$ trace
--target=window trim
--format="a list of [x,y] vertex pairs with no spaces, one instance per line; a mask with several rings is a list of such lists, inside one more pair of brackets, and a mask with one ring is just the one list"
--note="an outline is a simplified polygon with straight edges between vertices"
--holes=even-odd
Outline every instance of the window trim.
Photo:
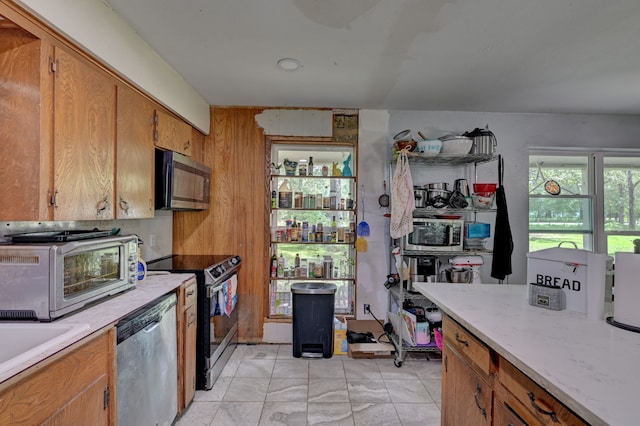
[[[633,231],[605,231],[604,199],[604,174],[605,168],[604,159],[608,157],[625,157],[632,156],[640,158],[640,149],[592,149],[588,148],[562,149],[546,147],[531,147],[528,152],[528,158],[538,155],[543,156],[588,156],[587,171],[587,176],[589,188],[587,195],[565,195],[561,194],[555,197],[569,199],[576,198],[583,199],[592,198],[592,232],[576,231],[562,231],[566,234],[580,234],[592,237],[592,251],[599,253],[608,253],[608,239],[610,235],[636,236],[640,237],[640,229]],[[535,234],[553,233],[558,231],[541,231],[531,230],[528,219],[528,235]],[[530,208],[529,200],[533,198],[551,198],[544,195],[536,194],[529,194],[527,212]]]

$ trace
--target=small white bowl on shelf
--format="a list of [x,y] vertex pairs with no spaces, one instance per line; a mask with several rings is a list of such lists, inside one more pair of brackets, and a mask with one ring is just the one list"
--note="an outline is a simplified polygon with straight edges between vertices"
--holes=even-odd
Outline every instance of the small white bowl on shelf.
[[417,147],[416,151],[421,154],[428,155],[434,155],[439,154],[442,148],[443,144],[441,140],[437,139],[431,140],[425,140],[417,142]]
[[441,154],[453,154],[462,155],[469,154],[472,148],[473,144],[473,139],[467,137],[459,136],[446,136],[439,138],[442,142]]

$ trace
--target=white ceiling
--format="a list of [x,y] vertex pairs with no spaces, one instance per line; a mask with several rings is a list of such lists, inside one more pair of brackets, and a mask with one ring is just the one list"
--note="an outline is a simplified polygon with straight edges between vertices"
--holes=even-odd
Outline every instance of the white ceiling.
[[[107,0],[112,8],[212,105],[319,107],[372,109],[640,114],[640,0],[181,0]],[[299,71],[281,71],[275,66],[279,58],[296,57],[304,65]]]

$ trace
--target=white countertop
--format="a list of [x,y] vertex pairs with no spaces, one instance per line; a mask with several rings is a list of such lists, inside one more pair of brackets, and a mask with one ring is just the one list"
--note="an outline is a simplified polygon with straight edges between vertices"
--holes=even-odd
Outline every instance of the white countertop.
[[184,282],[193,276],[193,274],[168,274],[166,275],[153,275],[140,282],[132,289],[123,293],[110,297],[97,304],[54,321],[55,324],[88,324],[88,328],[68,339],[60,342],[48,350],[11,368],[0,375],[0,384],[8,379],[73,344],[93,333],[113,324],[130,313],[164,295],[175,290]]
[[442,311],[457,321],[588,422],[594,425],[637,425],[640,420],[640,334],[614,327],[601,320],[588,320],[585,315],[568,311],[553,311],[528,305],[526,285],[414,283],[414,288],[440,307]]

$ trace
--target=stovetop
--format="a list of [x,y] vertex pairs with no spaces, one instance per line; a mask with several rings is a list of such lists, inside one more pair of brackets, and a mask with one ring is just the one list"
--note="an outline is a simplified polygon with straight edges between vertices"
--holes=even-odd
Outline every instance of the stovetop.
[[158,259],[147,261],[147,271],[167,271],[175,273],[179,273],[184,272],[200,274],[206,270],[210,271],[214,278],[220,277],[227,272],[237,268],[242,261],[240,256],[234,255],[172,255]]
[[193,272],[211,268],[228,261],[237,256],[229,255],[171,255],[155,260],[147,261],[147,269],[150,270],[162,271],[181,272]]

